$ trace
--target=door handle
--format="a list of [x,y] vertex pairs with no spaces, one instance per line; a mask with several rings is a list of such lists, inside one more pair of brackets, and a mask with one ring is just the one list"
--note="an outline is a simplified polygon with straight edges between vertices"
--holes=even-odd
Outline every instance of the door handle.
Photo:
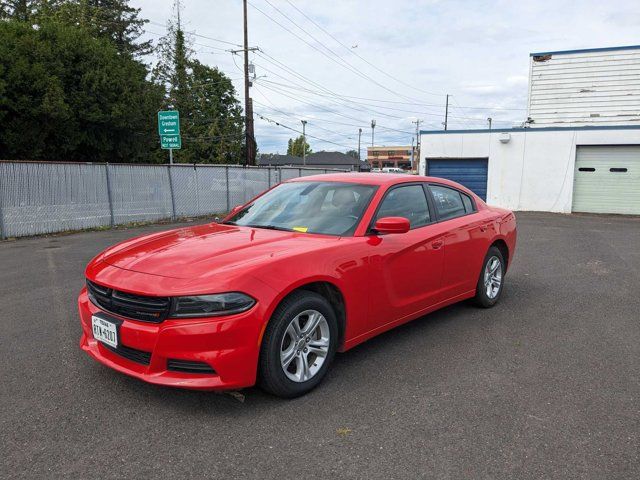
[[431,245],[434,250],[439,249],[444,245],[444,242],[442,241],[434,241]]

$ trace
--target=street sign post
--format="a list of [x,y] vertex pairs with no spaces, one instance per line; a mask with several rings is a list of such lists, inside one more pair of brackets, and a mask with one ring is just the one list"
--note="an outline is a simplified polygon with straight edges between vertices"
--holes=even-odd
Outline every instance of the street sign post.
[[158,111],[158,130],[161,141],[161,149],[169,149],[170,159],[170,164],[173,164],[173,155],[172,151],[175,149],[181,149],[180,120],[179,111]]

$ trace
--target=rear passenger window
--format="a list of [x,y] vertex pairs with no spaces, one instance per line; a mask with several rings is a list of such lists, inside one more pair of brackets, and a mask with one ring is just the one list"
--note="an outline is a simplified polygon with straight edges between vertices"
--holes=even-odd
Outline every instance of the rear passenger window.
[[[435,185],[430,185],[429,187],[433,196],[436,210],[441,221],[465,215],[467,212],[462,196],[466,197],[456,190],[451,188]],[[470,199],[467,197],[467,200],[471,203]]]
[[461,193],[462,200],[465,208],[466,213],[471,213],[475,211],[475,209],[473,203],[471,199],[467,194]]
[[430,223],[430,218],[427,200],[422,185],[408,185],[394,188],[387,194],[382,202],[374,220],[374,222],[381,218],[388,217],[403,217],[409,220],[411,229],[425,225]]

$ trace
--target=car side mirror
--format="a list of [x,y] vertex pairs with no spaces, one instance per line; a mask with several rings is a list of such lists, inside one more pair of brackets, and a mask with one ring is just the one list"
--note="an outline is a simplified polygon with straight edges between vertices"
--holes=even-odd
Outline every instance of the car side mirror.
[[237,205],[233,207],[229,213],[230,214],[234,214],[238,212],[242,207],[244,205]]
[[403,217],[384,217],[377,220],[375,224],[373,229],[375,233],[382,234],[399,234],[408,232],[410,229],[410,223],[408,219]]

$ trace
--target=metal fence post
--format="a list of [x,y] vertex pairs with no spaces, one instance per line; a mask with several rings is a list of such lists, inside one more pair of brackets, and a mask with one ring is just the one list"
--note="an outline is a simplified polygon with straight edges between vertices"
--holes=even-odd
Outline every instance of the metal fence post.
[[113,228],[115,223],[114,218],[114,212],[112,196],[109,165],[107,162],[105,165],[106,178],[107,192],[108,200],[110,215],[110,227]]
[[301,177],[302,175],[302,168],[298,168],[298,177]]
[[229,212],[231,208],[230,205],[230,195],[229,174],[229,166],[225,166],[226,189],[226,212]]
[[171,170],[171,165],[167,165],[169,184],[170,194],[171,198],[172,212],[171,219],[175,221],[176,217],[176,214],[175,199],[173,186]]
[[8,237],[5,232],[4,218],[3,209],[3,192],[5,191],[2,180],[3,176],[2,172],[3,172],[2,164],[0,164],[0,240],[4,240]]
[[271,167],[267,167],[268,186],[268,189],[272,188],[271,187]]

